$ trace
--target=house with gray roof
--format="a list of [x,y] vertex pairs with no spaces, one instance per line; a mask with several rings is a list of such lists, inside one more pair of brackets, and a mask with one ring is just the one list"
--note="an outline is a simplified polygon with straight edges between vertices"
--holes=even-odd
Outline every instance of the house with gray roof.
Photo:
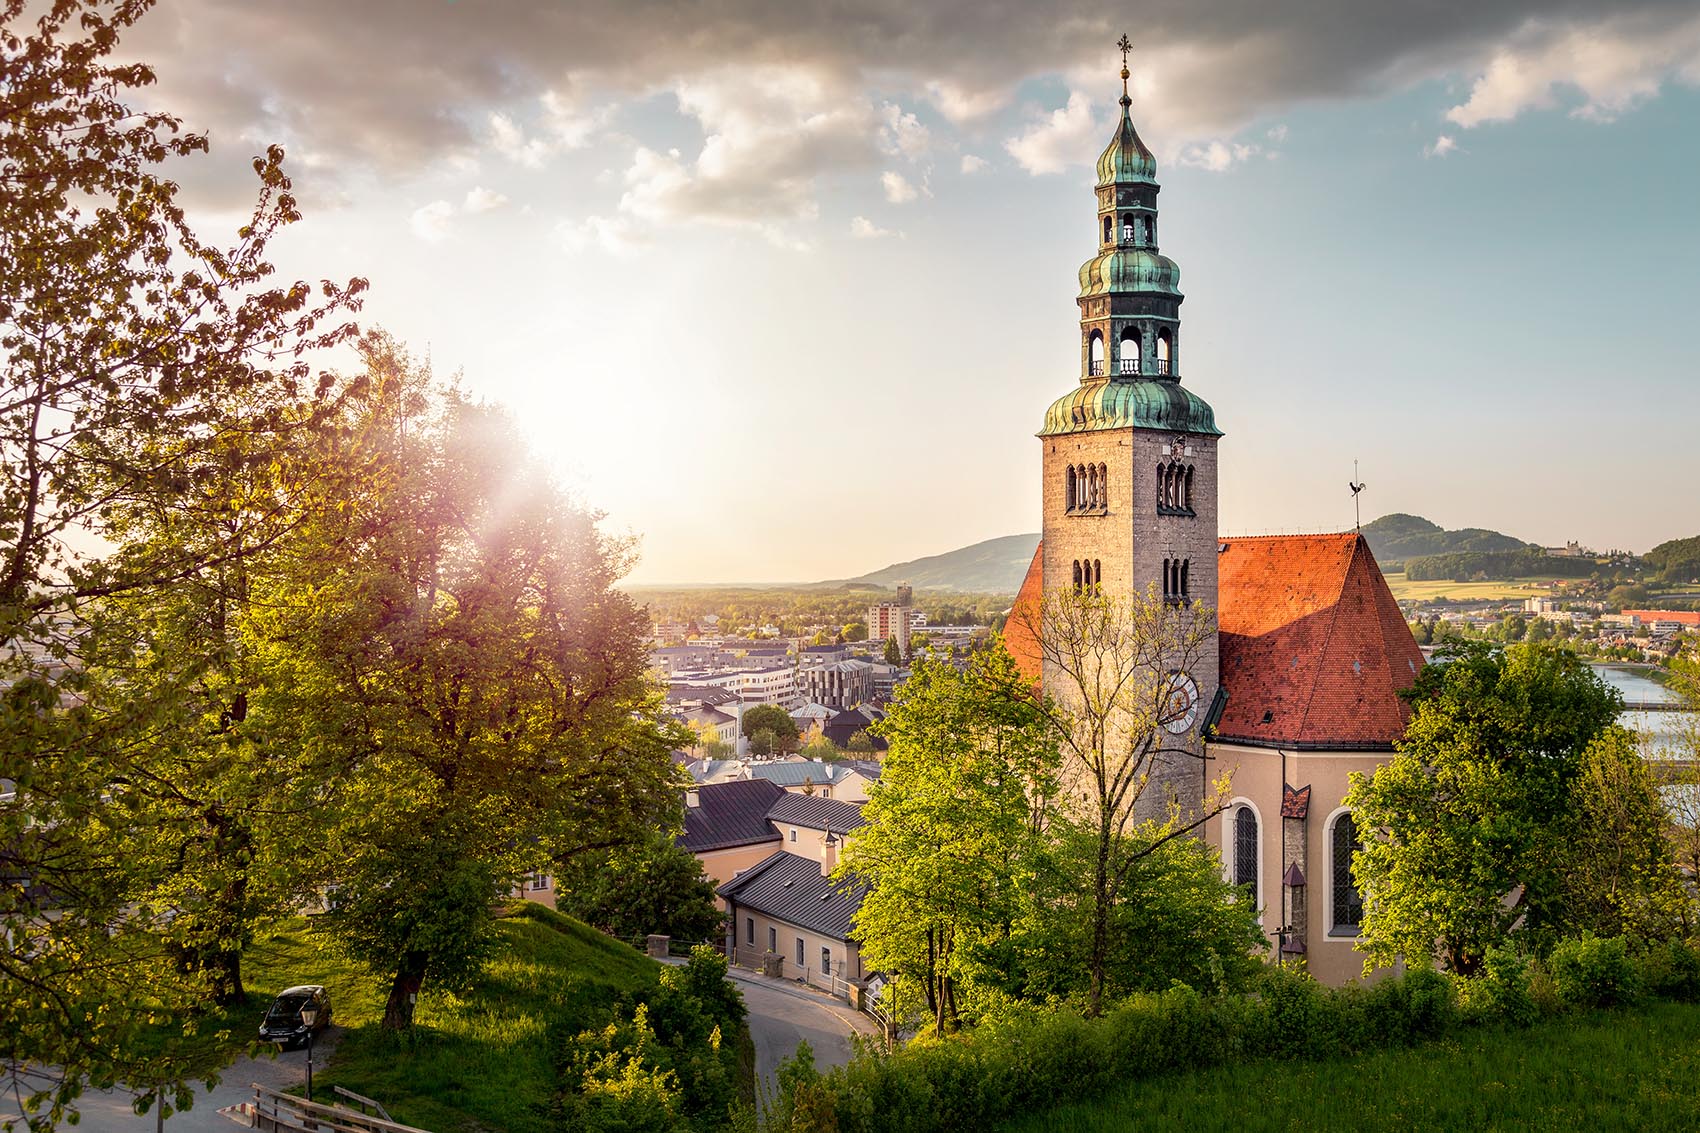
[[748,765],[748,774],[753,778],[763,778],[776,783],[787,790],[851,802],[865,802],[867,778],[846,763],[833,763],[817,760],[754,761]]
[[781,974],[838,991],[844,983],[865,979],[858,947],[851,937],[851,924],[866,891],[861,885],[837,883],[827,876],[836,861],[836,844],[828,844],[821,858],[778,852],[717,889],[728,908],[728,957],[747,966],[759,966],[768,955],[778,959]]

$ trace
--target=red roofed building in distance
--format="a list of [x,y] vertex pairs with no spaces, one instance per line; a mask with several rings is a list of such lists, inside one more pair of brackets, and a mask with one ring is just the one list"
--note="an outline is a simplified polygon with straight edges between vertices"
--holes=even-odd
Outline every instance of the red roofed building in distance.
[[1042,429],[1042,538],[1010,616],[1005,642],[1019,665],[1041,686],[1047,683],[1038,643],[1021,611],[1036,608],[1047,592],[1087,585],[1124,595],[1154,590],[1178,605],[1216,610],[1216,636],[1180,683],[1196,701],[1194,734],[1175,738],[1211,761],[1179,755],[1156,767],[1142,809],[1161,811],[1171,800],[1196,814],[1204,803],[1204,775],[1233,774],[1232,804],[1201,829],[1221,851],[1229,878],[1253,895],[1273,948],[1304,959],[1318,979],[1340,984],[1361,974],[1362,958],[1353,949],[1363,908],[1348,869],[1358,839],[1342,803],[1351,771],[1371,771],[1388,757],[1409,716],[1399,692],[1411,685],[1424,660],[1368,546],[1358,533],[1221,539],[1217,527],[1217,447],[1222,435],[1210,405],[1182,385],[1179,267],[1158,251],[1156,161],[1133,128],[1124,66],[1121,120],[1097,164],[1097,250],[1079,271],[1080,374],[1077,384],[1047,408]]

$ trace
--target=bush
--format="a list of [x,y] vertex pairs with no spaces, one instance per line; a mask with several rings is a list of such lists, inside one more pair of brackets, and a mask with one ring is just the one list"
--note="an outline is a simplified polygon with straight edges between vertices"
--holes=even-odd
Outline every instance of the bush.
[[1606,1007],[1632,1002],[1640,992],[1637,973],[1629,955],[1627,943],[1623,938],[1602,938],[1586,935],[1580,939],[1565,941],[1555,947],[1550,958],[1551,973],[1560,1003],[1573,1007]]
[[1636,965],[1641,987],[1656,997],[1684,1002],[1700,1002],[1700,951],[1694,946],[1675,939],[1649,948],[1638,957]]
[[1475,980],[1462,981],[1460,990],[1465,998],[1465,1005],[1473,1018],[1486,1022],[1501,1022],[1512,1026],[1525,1027],[1535,1022],[1541,1013],[1531,989],[1531,966],[1525,958],[1508,949],[1495,947],[1488,950],[1480,973]]

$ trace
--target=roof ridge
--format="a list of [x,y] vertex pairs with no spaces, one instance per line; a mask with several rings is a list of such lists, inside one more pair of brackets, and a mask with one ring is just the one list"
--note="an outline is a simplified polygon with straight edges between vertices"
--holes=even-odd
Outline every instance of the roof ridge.
[[1309,717],[1315,701],[1317,685],[1321,678],[1322,667],[1327,658],[1335,631],[1339,623],[1340,609],[1353,568],[1356,564],[1358,548],[1362,543],[1361,533],[1357,533],[1351,545],[1351,551],[1344,570],[1340,572],[1340,586],[1327,610],[1327,630],[1317,654],[1317,660],[1308,676],[1308,682],[1298,728],[1298,737],[1305,737],[1308,733]]

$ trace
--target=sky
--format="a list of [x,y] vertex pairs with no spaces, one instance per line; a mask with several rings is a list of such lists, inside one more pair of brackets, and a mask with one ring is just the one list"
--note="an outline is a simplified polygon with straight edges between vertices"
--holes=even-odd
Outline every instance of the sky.
[[1700,527],[1700,357],[1693,336],[1700,282],[1700,3],[1505,0],[1387,5],[1338,0],[1159,0],[1136,6],[1051,2],[709,0],[691,5],[577,0],[162,0],[125,42],[159,77],[140,99],[210,134],[213,150],[172,170],[204,232],[232,229],[255,196],[250,157],[282,142],[307,215],[273,249],[282,276],[371,280],[361,325],[384,327],[477,395],[507,404],[567,487],[641,544],[634,583],[804,581],[841,577],[1039,526],[1039,427],[1045,407],[1078,381],[1077,268],[1096,251],[1091,167],[1114,127],[1122,32],[1133,38],[1133,117],[1159,160],[1162,251],[1181,265],[1186,385],[1212,404],[1223,431],[1220,506],[1224,533],[1346,529],[1354,521],[1348,484],[1356,460],[1366,518],[1398,510],[1538,541],[1642,550]]

